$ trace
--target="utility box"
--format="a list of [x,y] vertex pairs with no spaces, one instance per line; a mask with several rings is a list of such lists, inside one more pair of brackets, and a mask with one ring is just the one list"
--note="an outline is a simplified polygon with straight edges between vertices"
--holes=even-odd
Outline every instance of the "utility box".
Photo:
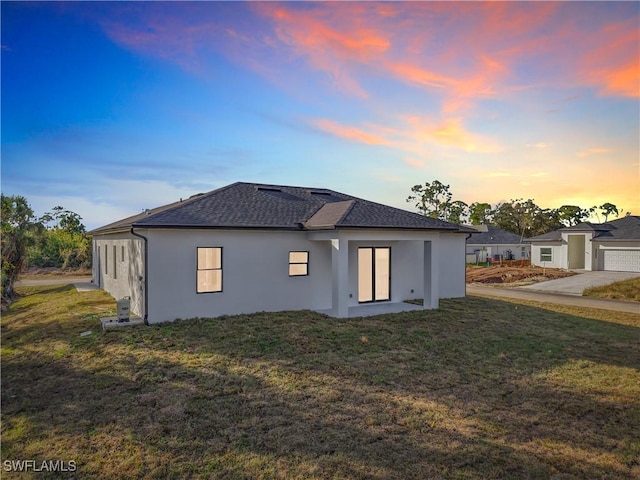
[[130,319],[130,297],[124,297],[124,298],[117,300],[117,314],[118,322],[128,322]]

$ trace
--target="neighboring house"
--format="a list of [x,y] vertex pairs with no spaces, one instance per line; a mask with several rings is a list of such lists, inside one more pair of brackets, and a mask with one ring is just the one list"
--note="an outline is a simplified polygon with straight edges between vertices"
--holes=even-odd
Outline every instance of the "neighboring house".
[[530,244],[524,242],[521,236],[503,230],[493,226],[483,225],[472,225],[468,227],[476,230],[466,242],[466,263],[484,263],[488,259],[496,261],[501,259],[512,260],[525,260],[530,258],[531,248]]
[[131,297],[131,311],[143,317],[146,323],[171,321],[178,318],[205,317],[266,311],[312,309],[340,318],[365,314],[364,305],[386,303],[398,311],[418,308],[402,302],[406,299],[424,298],[424,309],[438,308],[439,298],[465,297],[465,268],[463,255],[465,239],[471,230],[461,226],[325,189],[235,183],[228,186],[110,224],[93,231],[94,282],[116,298]]
[[599,270],[640,272],[640,216],[628,216],[600,224],[596,224],[585,222],[572,227],[564,228],[528,239],[532,245],[532,265],[569,269]]

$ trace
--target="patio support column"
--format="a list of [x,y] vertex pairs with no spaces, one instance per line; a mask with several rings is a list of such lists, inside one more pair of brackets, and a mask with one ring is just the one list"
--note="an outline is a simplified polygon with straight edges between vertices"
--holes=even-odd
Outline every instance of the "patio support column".
[[349,269],[348,240],[342,239],[331,239],[332,249],[332,315],[338,318],[347,318],[349,314],[348,310],[349,298],[349,277],[348,273]]
[[436,243],[432,241],[424,241],[424,259],[423,261],[424,277],[423,309],[437,309],[439,306],[439,266]]

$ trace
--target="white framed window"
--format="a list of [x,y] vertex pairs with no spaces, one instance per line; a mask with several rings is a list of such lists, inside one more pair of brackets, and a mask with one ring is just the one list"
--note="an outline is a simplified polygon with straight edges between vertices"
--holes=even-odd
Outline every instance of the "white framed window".
[[289,276],[307,276],[309,273],[308,267],[309,259],[309,251],[289,251]]
[[197,247],[197,293],[209,293],[222,292],[222,247]]
[[551,262],[552,260],[552,248],[550,247],[542,247],[540,250],[540,261],[543,262]]

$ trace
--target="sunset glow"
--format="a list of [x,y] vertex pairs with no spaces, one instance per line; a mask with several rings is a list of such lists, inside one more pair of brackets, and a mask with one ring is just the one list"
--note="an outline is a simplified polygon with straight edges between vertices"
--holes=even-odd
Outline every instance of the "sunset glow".
[[325,187],[403,208],[412,185],[437,179],[450,186],[455,199],[494,203],[515,198],[532,198],[545,209],[573,203],[584,208],[610,201],[626,212],[640,214],[640,3],[634,2],[95,2],[2,2],[2,193],[25,195],[40,214],[58,204],[78,212],[90,227],[236,181],[244,181]]

